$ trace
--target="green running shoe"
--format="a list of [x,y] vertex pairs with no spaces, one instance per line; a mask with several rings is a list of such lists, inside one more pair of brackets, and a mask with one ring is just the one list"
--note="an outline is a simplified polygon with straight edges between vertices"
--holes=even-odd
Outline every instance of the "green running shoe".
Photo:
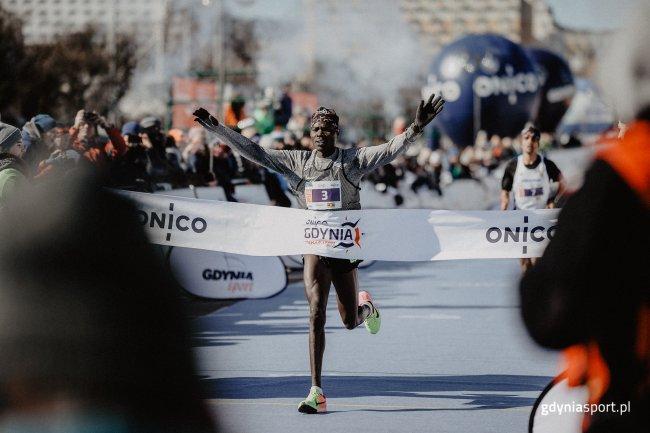
[[322,389],[313,385],[310,390],[309,394],[306,399],[299,403],[298,411],[302,413],[311,414],[322,413],[327,411],[326,396],[322,393]]
[[374,304],[370,295],[367,291],[361,291],[358,295],[358,302],[360,306],[364,305],[369,305],[371,310],[371,314],[366,317],[364,324],[367,330],[372,334],[376,334],[380,331],[381,321],[380,315],[378,310]]

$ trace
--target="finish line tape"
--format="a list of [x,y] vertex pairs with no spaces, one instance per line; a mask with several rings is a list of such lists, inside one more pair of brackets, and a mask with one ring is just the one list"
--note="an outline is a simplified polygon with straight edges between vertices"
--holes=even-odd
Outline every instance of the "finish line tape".
[[310,254],[339,258],[396,261],[415,261],[535,257],[541,256],[545,247],[555,232],[559,209],[499,211],[457,211],[414,209],[378,209],[339,211],[315,211],[259,205],[205,200],[123,191],[114,191],[134,202],[138,217],[152,243],[256,256],[276,256]]

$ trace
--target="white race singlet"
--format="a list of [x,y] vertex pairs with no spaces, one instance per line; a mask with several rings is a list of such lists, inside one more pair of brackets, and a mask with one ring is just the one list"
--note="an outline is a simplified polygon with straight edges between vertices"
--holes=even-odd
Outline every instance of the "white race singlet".
[[523,157],[521,154],[517,160],[517,165],[513,181],[513,185],[515,208],[524,210],[531,209],[544,209],[547,205],[551,190],[551,183],[546,168],[543,157],[540,156],[541,160],[537,167],[531,169],[526,167],[523,161]]

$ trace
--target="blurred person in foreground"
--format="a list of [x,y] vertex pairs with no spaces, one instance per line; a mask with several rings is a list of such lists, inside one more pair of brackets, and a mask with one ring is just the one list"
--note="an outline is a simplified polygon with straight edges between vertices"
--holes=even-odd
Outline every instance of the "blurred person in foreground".
[[[554,162],[541,156],[538,152],[541,133],[535,126],[527,126],[522,132],[522,154],[514,158],[506,165],[501,184],[501,199],[500,208],[503,212],[509,208],[511,191],[514,191],[514,208],[522,210],[555,208],[554,198],[562,195],[565,188],[562,173]],[[526,258],[520,258],[522,271],[529,269],[534,263],[536,259]],[[553,190],[553,182],[558,185],[556,194]]]
[[601,149],[585,177],[583,187],[569,198],[560,215],[556,233],[536,265],[525,274],[520,285],[523,318],[530,335],[540,344],[549,348],[565,350],[569,385],[587,385],[590,404],[630,404],[630,412],[623,415],[612,411],[586,414],[583,423],[583,430],[590,433],[650,431],[650,71],[650,28],[647,24],[650,19],[650,4],[645,3],[634,9],[636,15],[614,42],[610,55],[603,58],[603,75],[606,79],[605,89],[616,103],[616,109],[626,118],[633,119],[621,140]]
[[189,325],[180,310],[177,288],[154,254],[137,219],[135,208],[124,199],[100,188],[96,178],[75,175],[24,190],[8,209],[0,210],[0,354],[0,432],[120,433],[127,432],[209,432],[214,430],[213,422],[201,398],[190,343]]
[[[378,167],[388,164],[407,150],[421,134],[425,126],[431,122],[443,108],[444,100],[432,94],[428,100],[420,102],[413,122],[403,134],[398,135],[386,143],[372,147],[343,149],[336,146],[339,132],[339,116],[331,109],[320,106],[312,116],[310,133],[316,147],[314,151],[266,149],[223,125],[205,109],[201,108],[194,112],[197,122],[220,138],[243,156],[285,177],[302,208],[316,211],[361,210],[359,183],[363,177]],[[311,386],[307,398],[299,403],[298,412],[312,414],[327,411],[326,398],[321,387],[321,376],[325,342],[325,330],[326,312],[330,287],[333,283],[337,296],[338,311],[346,329],[352,330],[363,323],[370,334],[379,332],[382,318],[368,291],[358,291],[357,267],[361,261],[304,254],[304,280],[305,292],[309,307],[309,349],[311,376]],[[344,239],[353,242],[352,237]]]
[[0,209],[7,205],[7,203],[18,191],[21,186],[26,183],[29,173],[27,165],[23,160],[24,149],[21,131],[17,128],[8,124],[0,122]]

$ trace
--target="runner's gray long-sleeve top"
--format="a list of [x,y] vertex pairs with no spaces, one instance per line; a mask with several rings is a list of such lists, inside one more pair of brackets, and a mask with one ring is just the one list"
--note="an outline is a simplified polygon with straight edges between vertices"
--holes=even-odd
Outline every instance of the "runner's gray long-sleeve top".
[[343,166],[346,178],[357,187],[362,177],[377,168],[390,162],[406,150],[420,134],[415,132],[413,124],[403,133],[396,136],[386,143],[380,145],[360,148],[343,149],[339,148],[331,155],[325,158],[317,156],[316,151],[298,150],[279,150],[263,148],[240,134],[222,125],[205,127],[216,135],[223,141],[246,158],[268,169],[285,176],[290,186],[297,194],[301,194],[300,186],[303,181],[303,174],[308,163],[320,170],[324,170],[340,158]]

